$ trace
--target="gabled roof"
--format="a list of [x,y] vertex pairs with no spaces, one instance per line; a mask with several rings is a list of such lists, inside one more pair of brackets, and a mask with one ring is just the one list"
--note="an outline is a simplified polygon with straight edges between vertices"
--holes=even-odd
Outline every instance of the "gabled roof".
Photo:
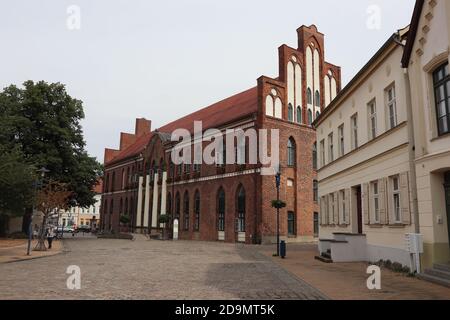
[[403,54],[402,61],[402,66],[403,68],[407,68],[409,63],[412,51],[415,41],[416,38],[419,25],[421,13],[423,8],[424,2],[424,0],[417,0],[415,6],[410,27],[409,35],[406,44]]
[[179,119],[164,126],[157,130],[161,132],[170,133],[176,129],[183,128],[193,132],[194,121],[202,121],[203,129],[216,128],[242,118],[246,116],[257,112],[257,105],[258,99],[256,87],[250,89],[216,103]]
[[[211,128],[216,128],[248,116],[257,112],[258,99],[257,86],[250,89],[230,97],[200,110],[172,122],[156,130],[161,133],[171,133],[177,129],[186,129],[193,133],[194,121],[202,121],[202,126],[203,130]],[[150,132],[138,138],[136,142],[121,152],[106,165],[110,165],[135,156],[141,153],[147,146],[155,132]]]

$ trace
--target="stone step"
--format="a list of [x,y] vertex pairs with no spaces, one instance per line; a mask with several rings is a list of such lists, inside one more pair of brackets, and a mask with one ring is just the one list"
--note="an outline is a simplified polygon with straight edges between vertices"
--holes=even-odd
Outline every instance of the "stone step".
[[431,269],[426,269],[424,273],[428,275],[429,275],[447,280],[449,280],[450,282],[450,272],[448,272],[438,269],[433,268]]
[[439,264],[435,264],[434,263],[433,268],[436,269],[446,272],[450,272],[450,264],[438,263]]
[[325,263],[333,263],[332,259],[321,256],[315,256],[315,259]]
[[326,251],[328,252],[324,252],[320,255],[323,257],[329,259],[331,259],[331,252],[330,252]]
[[441,278],[426,274],[419,274],[418,273],[417,278],[430,282],[443,286],[450,288],[450,280],[446,280]]

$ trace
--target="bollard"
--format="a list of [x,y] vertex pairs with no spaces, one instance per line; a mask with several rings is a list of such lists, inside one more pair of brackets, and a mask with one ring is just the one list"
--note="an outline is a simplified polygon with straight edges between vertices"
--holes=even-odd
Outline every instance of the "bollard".
[[280,243],[280,255],[283,260],[286,256],[286,243],[283,239]]

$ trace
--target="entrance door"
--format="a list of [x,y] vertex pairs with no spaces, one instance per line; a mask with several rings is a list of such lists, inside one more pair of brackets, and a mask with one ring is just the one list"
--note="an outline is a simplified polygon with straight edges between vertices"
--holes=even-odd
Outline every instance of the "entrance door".
[[358,234],[362,234],[363,232],[362,213],[362,195],[361,186],[357,186],[359,187],[356,187],[357,206],[357,216],[358,230]]
[[448,173],[445,173],[445,181],[444,185],[445,191],[446,207],[447,217],[448,233],[449,239],[449,245],[450,243],[450,172],[446,172]]

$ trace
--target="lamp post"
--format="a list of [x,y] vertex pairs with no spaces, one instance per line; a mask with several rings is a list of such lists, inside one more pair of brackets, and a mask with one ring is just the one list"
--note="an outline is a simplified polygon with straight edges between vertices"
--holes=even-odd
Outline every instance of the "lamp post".
[[[31,244],[33,235],[32,228],[33,219],[35,207],[34,209],[34,204],[33,202],[32,210],[32,214],[30,220],[29,226],[29,230],[27,250],[27,254],[29,257],[31,250]],[[43,167],[37,171],[40,172],[40,176],[43,181],[44,178],[46,173],[50,172],[49,170],[44,167]],[[38,178],[35,182],[34,187],[34,191],[35,195],[36,195],[39,183],[39,182]]]
[[[277,256],[281,255],[280,254],[280,238],[279,219],[279,213],[280,209],[277,205]],[[279,198],[280,186],[281,177],[280,168],[275,176],[276,180],[277,198],[277,202],[279,202]]]

